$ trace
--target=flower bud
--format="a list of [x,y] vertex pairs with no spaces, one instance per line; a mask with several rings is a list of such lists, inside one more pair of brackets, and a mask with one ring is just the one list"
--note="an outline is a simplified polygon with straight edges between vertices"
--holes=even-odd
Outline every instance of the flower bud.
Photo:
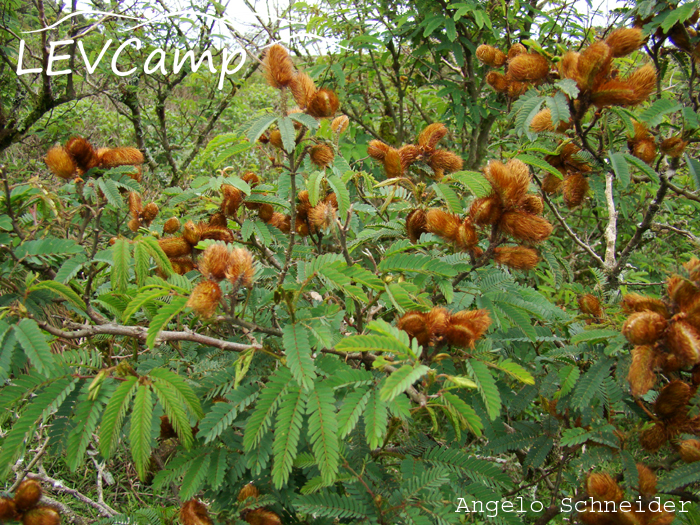
[[22,520],[23,525],[60,525],[60,516],[56,510],[47,506],[40,506],[42,507],[37,507],[30,510],[23,515]]
[[44,160],[48,168],[57,176],[64,179],[70,179],[76,171],[77,165],[66,149],[61,146],[57,146],[50,149],[47,153]]
[[176,232],[180,229],[180,220],[176,217],[170,217],[165,223],[163,227],[163,232],[166,234],[172,234]]
[[498,263],[517,270],[530,270],[534,268],[540,260],[538,252],[534,249],[523,246],[518,246],[514,247],[497,247],[494,252],[494,260]]
[[183,504],[180,510],[179,517],[182,525],[214,525],[209,517],[205,506],[201,502],[196,499],[192,499]]
[[346,115],[342,115],[337,117],[332,121],[331,126],[332,131],[337,134],[341,134],[346,131],[349,125],[349,119]]
[[653,387],[656,380],[656,375],[654,370],[656,361],[656,355],[652,346],[646,345],[640,345],[633,348],[632,353],[632,362],[628,374],[628,380],[630,384],[632,395],[636,397],[644,395]]
[[220,281],[226,277],[226,271],[229,259],[229,251],[227,247],[221,244],[211,244],[205,249],[200,258],[198,264],[199,270],[205,278],[215,281]]
[[222,296],[221,290],[218,284],[213,281],[206,280],[199,283],[193,290],[186,306],[191,307],[200,317],[208,318],[214,315]]
[[104,151],[99,159],[100,165],[105,168],[109,168],[127,165],[139,165],[145,163],[145,158],[139,149],[131,147],[119,147]]
[[667,327],[667,322],[662,316],[655,312],[645,311],[632,314],[624,323],[622,329],[623,334],[632,345],[650,345],[655,343],[663,334]]
[[264,73],[267,81],[270,86],[279,89],[286,87],[291,83],[294,76],[294,65],[286,50],[280,44],[275,44],[268,49],[263,60]]
[[15,505],[19,511],[26,511],[36,506],[42,495],[42,489],[40,483],[35,480],[30,479],[22,481],[22,482],[17,489],[14,496],[14,501]]
[[226,277],[235,289],[242,287],[250,288],[252,284],[255,270],[254,267],[252,255],[247,249],[241,248],[236,248],[231,251],[226,269]]
[[311,162],[318,167],[322,169],[330,166],[333,162],[335,156],[333,150],[328,146],[324,144],[319,144],[312,146],[309,153]]
[[689,439],[680,442],[678,450],[682,460],[686,463],[694,463],[700,461],[700,441],[693,439]]
[[88,171],[90,169],[96,167],[100,164],[100,159],[91,143],[82,137],[71,137],[64,147],[75,162],[77,166],[83,173]]
[[178,257],[191,254],[192,249],[192,245],[186,241],[183,237],[166,237],[158,240],[159,245],[166,255],[170,258]]
[[524,82],[541,80],[546,77],[549,72],[549,63],[543,56],[536,53],[525,53],[516,56],[509,60],[508,67],[508,75],[517,81]]
[[310,115],[315,118],[320,118],[331,117],[339,110],[339,100],[334,92],[325,88],[321,88],[311,99],[306,111]]

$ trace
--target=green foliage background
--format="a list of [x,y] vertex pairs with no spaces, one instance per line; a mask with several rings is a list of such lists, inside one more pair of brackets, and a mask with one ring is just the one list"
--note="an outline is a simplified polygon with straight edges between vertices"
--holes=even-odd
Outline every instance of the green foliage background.
[[[295,63],[321,85],[335,91],[351,124],[342,135],[332,132],[329,121],[295,116],[311,137],[337,149],[333,165],[319,171],[296,144],[278,92],[266,84],[255,60],[220,92],[211,73],[140,76],[114,82],[104,59],[96,76],[53,77],[49,86],[18,81],[13,69],[19,32],[57,20],[61,5],[9,0],[2,12],[0,86],[3,195],[0,201],[0,419],[0,467],[8,491],[28,472],[59,480],[89,497],[89,503],[45,486],[76,515],[102,523],[175,523],[181,503],[195,497],[206,501],[216,523],[240,523],[250,508],[268,507],[286,523],[543,523],[577,517],[553,512],[561,499],[585,497],[585,474],[593,470],[618,476],[628,495],[636,495],[638,461],[655,466],[661,498],[695,502],[676,522],[698,524],[700,464],[683,464],[671,445],[652,455],[639,446],[640,432],[651,425],[650,410],[658,388],[637,400],[629,392],[630,346],[622,335],[621,297],[632,290],[664,299],[666,278],[699,251],[700,165],[697,160],[698,100],[695,56],[671,44],[662,34],[693,15],[698,2],[629,2],[596,27],[570,3],[427,1],[409,7],[394,1],[296,3],[283,13],[294,22],[268,26],[269,33],[244,35],[255,54],[287,29],[336,38],[343,47],[331,54],[311,55],[301,43],[291,46]],[[544,157],[557,151],[560,136],[530,130],[531,118],[543,107],[558,108],[567,119],[569,109],[560,102],[572,87],[563,82],[532,88],[515,102],[491,91],[485,80],[488,69],[474,58],[476,47],[485,42],[505,49],[517,41],[552,58],[585,46],[612,27],[650,16],[647,45],[618,63],[626,71],[650,60],[659,72],[659,88],[649,101],[636,108],[608,108],[586,118],[592,154],[591,192],[582,206],[568,211],[556,195],[545,213],[556,231],[540,248],[542,261],[532,270],[520,273],[491,263],[480,265],[430,233],[413,245],[406,236],[405,215],[418,205],[438,207],[463,215],[473,200],[491,191],[480,170],[488,160],[519,158],[531,166],[537,180],[554,170]],[[185,304],[201,274],[177,275],[157,242],[168,217],[204,222],[220,207],[222,183],[242,189],[250,202],[265,202],[288,214],[299,190],[307,189],[313,205],[328,189],[338,196],[340,223],[316,236],[293,239],[246,211],[228,223],[237,245],[249,248],[257,262],[254,287],[230,293],[214,319],[198,318]],[[383,169],[367,157],[367,143],[375,138],[397,147],[410,142],[430,122],[443,122],[450,131],[444,146],[464,158],[464,170],[436,182],[419,175],[413,188],[387,183]],[[147,168],[140,184],[119,167],[79,184],[51,176],[41,159],[50,146],[78,133],[99,145],[136,145],[146,153]],[[407,311],[428,311],[436,304],[454,311],[486,308],[494,323],[474,349],[443,349],[444,357],[428,359],[395,321]],[[645,165],[629,154],[626,143],[634,118],[662,138],[681,133],[690,143],[683,158]],[[155,47],[206,49],[217,39],[212,31],[191,38],[164,21],[130,57],[137,64]],[[542,512],[455,514],[458,500],[488,502],[518,498],[545,503]],[[137,191],[160,206],[159,216],[149,228],[129,233],[126,191]],[[611,177],[617,212],[617,265],[599,264],[606,257],[606,174]],[[606,313],[595,321],[578,312],[577,297],[590,292],[602,302]],[[256,141],[269,127],[290,128],[284,152]],[[96,49],[121,26],[108,20],[84,40]],[[258,500],[237,501],[239,490],[252,480],[263,494]],[[667,188],[649,225],[641,227],[662,184]],[[259,174],[263,183],[253,189],[239,177],[248,170]],[[212,2],[194,6],[209,14],[222,14],[222,5]],[[174,437],[161,435],[161,415],[172,424]],[[152,8],[139,2],[127,12],[141,15]],[[77,17],[72,32],[95,22]],[[31,36],[26,44],[40,50],[40,36]],[[696,417],[700,406],[697,394],[690,403]]]

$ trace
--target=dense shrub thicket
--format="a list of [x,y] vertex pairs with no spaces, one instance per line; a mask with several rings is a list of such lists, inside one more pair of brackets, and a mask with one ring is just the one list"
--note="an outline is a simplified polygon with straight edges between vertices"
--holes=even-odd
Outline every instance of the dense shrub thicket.
[[[68,34],[97,50],[129,25],[122,19],[79,16],[49,28],[72,9],[42,0],[10,0],[1,12],[0,171],[0,380],[0,470],[7,491],[0,498],[0,521],[37,525],[72,523],[290,524],[295,523],[536,523],[574,521],[592,525],[700,524],[700,263],[697,63],[699,46],[697,3],[640,1],[621,8],[605,26],[594,27],[570,5],[421,2],[413,11],[392,2],[296,4],[262,32],[231,33],[255,57],[234,76],[222,79],[209,71],[165,70],[114,80],[107,53],[91,75],[75,63],[67,76],[16,75],[20,35],[26,35],[25,67],[48,64],[49,41]],[[222,16],[224,7],[214,2],[196,6],[202,30],[184,32],[177,18],[156,19],[139,49],[126,49],[128,59],[141,64],[153,50],[190,50],[222,58],[217,29],[203,15]],[[302,42],[275,43],[285,31],[308,32],[340,43],[330,54],[308,54]],[[126,14],[153,17],[152,5],[114,5]]]

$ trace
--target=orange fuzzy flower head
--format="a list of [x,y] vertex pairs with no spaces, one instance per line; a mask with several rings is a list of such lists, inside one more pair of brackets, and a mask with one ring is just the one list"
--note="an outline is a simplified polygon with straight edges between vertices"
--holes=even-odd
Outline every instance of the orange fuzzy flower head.
[[483,336],[483,335],[491,324],[491,320],[487,310],[476,310],[472,311],[463,311],[450,315],[445,332],[445,341],[452,346],[464,348],[473,348],[476,340]]
[[319,144],[312,146],[309,152],[311,162],[318,167],[322,169],[328,167],[333,163],[334,157],[334,153],[332,149],[328,146],[324,144]]
[[214,525],[209,517],[205,506],[198,499],[191,499],[183,504],[180,511],[180,522],[184,525]]
[[226,271],[226,277],[235,289],[242,287],[250,288],[252,284],[255,270],[251,253],[246,248],[237,248],[231,251]]
[[476,57],[483,63],[492,67],[500,67],[505,64],[507,57],[502,51],[490,45],[482,44],[476,49]]
[[208,280],[200,282],[194,289],[186,305],[190,307],[198,314],[203,317],[208,318],[214,315],[222,296],[221,290],[218,284],[213,281]]
[[219,244],[211,244],[203,252],[199,261],[198,266],[201,273],[206,278],[217,282],[223,280],[226,276],[226,271],[229,260],[229,250],[225,245]]
[[275,44],[268,49],[263,60],[263,64],[265,71],[265,76],[268,83],[273,87],[279,89],[285,88],[292,82],[294,75],[294,66],[286,50],[280,44]]
[[641,28],[620,28],[614,31],[605,39],[605,43],[609,46],[612,56],[616,58],[623,57],[640,48],[643,42],[643,38]]
[[546,77],[549,72],[549,63],[543,56],[536,53],[525,53],[520,54],[509,60],[508,65],[508,76],[517,81],[523,82],[536,81],[540,80]]
[[307,113],[313,117],[320,118],[333,117],[338,110],[340,105],[337,95],[333,91],[321,87],[311,99],[306,110]]
[[499,247],[495,249],[494,256],[496,263],[504,265],[517,270],[529,270],[534,268],[539,261],[539,255],[536,250],[523,246],[516,246],[514,247]]
[[56,146],[48,151],[44,160],[48,168],[57,176],[64,179],[70,179],[76,171],[77,165],[71,156],[65,148],[61,146]]
[[638,345],[632,351],[632,363],[629,370],[628,379],[633,397],[638,397],[644,395],[653,387],[656,380],[656,375],[654,370],[656,361],[656,354],[652,346],[646,345]]

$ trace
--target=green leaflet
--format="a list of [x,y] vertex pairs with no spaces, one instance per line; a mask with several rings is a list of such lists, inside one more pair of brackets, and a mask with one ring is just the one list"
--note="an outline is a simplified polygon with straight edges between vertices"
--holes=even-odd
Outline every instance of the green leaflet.
[[214,450],[210,457],[211,458],[209,472],[206,476],[212,489],[216,489],[220,487],[228,470],[228,457],[229,453],[224,449],[221,448]]
[[174,297],[169,305],[167,304],[161,307],[158,314],[154,316],[148,328],[148,333],[146,341],[147,346],[151,349],[153,349],[157,338],[161,331],[165,329],[170,321],[185,308],[188,298],[186,297]]
[[130,247],[127,239],[117,239],[115,243],[112,247],[113,262],[112,267],[111,282],[113,291],[123,292],[128,288],[129,272],[129,264],[131,259],[130,252]]
[[500,394],[496,386],[495,380],[491,372],[483,362],[475,359],[470,359],[465,362],[467,368],[471,373],[472,378],[476,384],[492,421],[500,414],[501,399]]
[[154,288],[149,287],[141,291],[129,302],[122,315],[122,321],[126,323],[131,319],[133,315],[141,309],[145,305],[165,296],[169,295],[170,291],[169,289],[160,287]]
[[322,493],[318,494],[301,495],[296,498],[293,503],[294,507],[303,513],[326,517],[339,519],[350,518],[360,519],[365,518],[367,514],[367,510],[363,503],[348,497],[344,497],[337,494]]
[[272,471],[273,484],[278,488],[283,487],[287,482],[292,470],[292,466],[297,454],[297,449],[301,433],[304,412],[307,400],[306,395],[298,386],[293,385],[282,399],[280,409],[277,414],[277,419],[273,446],[274,460]]
[[148,373],[149,377],[154,378],[167,383],[177,391],[179,402],[185,405],[188,411],[198,420],[204,416],[199,399],[193,390],[179,374],[163,368],[154,368]]
[[151,390],[148,385],[140,384],[136,390],[131,418],[131,425],[129,437],[131,452],[135,467],[141,481],[146,478],[151,452],[151,431],[153,404]]
[[365,432],[368,444],[371,449],[377,448],[382,444],[384,435],[386,431],[388,422],[387,409],[387,405],[379,398],[377,384],[371,391],[363,416],[365,424]]
[[506,359],[492,365],[493,367],[501,370],[517,380],[525,384],[533,385],[535,384],[535,380],[531,373],[526,370],[520,365],[510,359]]
[[258,397],[259,392],[253,385],[242,385],[225,396],[231,403],[218,402],[213,405],[211,411],[200,421],[199,428],[199,435],[204,437],[205,443],[209,443],[218,437],[227,429],[240,413]]
[[457,181],[467,188],[474,196],[478,198],[487,196],[492,190],[490,183],[485,178],[481,172],[471,171],[460,171],[450,175],[450,177]]
[[293,324],[284,326],[282,339],[287,359],[287,364],[292,374],[302,388],[306,391],[313,389],[314,381],[316,377],[316,368],[311,357],[312,352],[308,336],[308,331],[303,325],[297,324]]
[[667,492],[696,482],[700,480],[700,470],[697,465],[697,463],[689,463],[677,468],[659,481],[658,488],[659,492]]
[[133,376],[129,376],[119,385],[109,401],[103,414],[100,435],[99,449],[102,456],[108,459],[114,451],[122,431],[122,423],[127,411],[135,390],[138,385],[138,379]]
[[341,439],[345,438],[356,426],[369,400],[371,391],[368,389],[358,388],[346,396],[337,417],[338,423],[338,437]]
[[272,375],[259,396],[257,404],[253,412],[247,422],[244,434],[243,443],[246,451],[250,451],[258,445],[268,430],[273,416],[282,398],[290,386],[290,383],[294,380],[290,371],[287,367],[280,367]]
[[557,178],[562,179],[562,175],[560,171],[556,168],[543,159],[541,159],[532,155],[522,154],[515,157],[525,163],[555,176]]
[[350,208],[350,195],[344,182],[336,175],[331,175],[326,177],[327,182],[335,193],[338,201],[339,209],[338,211],[341,222],[345,223],[348,211]]
[[158,400],[183,446],[186,449],[190,448],[193,442],[192,430],[189,423],[189,419],[177,390],[169,383],[163,380],[157,380],[151,383],[151,387],[157,396]]
[[467,428],[478,437],[482,435],[483,425],[482,421],[473,409],[469,405],[456,395],[449,392],[442,392],[442,398],[448,408],[461,422],[464,428]]
[[395,352],[407,355],[410,351],[409,347],[392,337],[388,336],[366,335],[359,335],[346,337],[336,344],[336,349],[340,351],[349,352],[365,351],[384,352]]
[[268,129],[271,124],[277,120],[277,116],[272,114],[267,114],[254,121],[249,124],[246,136],[251,144],[255,144],[262,134]]
[[40,417],[46,417],[52,410],[56,410],[73,390],[79,380],[72,377],[61,377],[50,382],[32,401],[5,436],[0,453],[0,475],[4,480],[17,458],[21,453],[26,444],[27,435],[31,432]]
[[116,381],[108,380],[101,387],[97,395],[93,400],[89,396],[91,383],[86,383],[75,411],[75,426],[68,435],[66,448],[67,464],[73,473],[82,463],[86,451],[104,408],[117,387]]
[[32,319],[23,319],[14,329],[14,335],[23,350],[32,363],[40,373],[48,377],[54,370],[54,359],[49,346],[44,336],[37,323]]
[[334,409],[334,398],[332,390],[323,383],[317,383],[315,388],[309,395],[306,407],[306,412],[308,416],[309,438],[322,477],[328,484],[334,480],[338,470],[340,456],[338,447],[337,430],[337,421]]
[[288,153],[293,152],[295,147],[295,133],[294,126],[292,120],[288,117],[284,117],[277,119],[279,131],[280,131],[284,151]]
[[43,281],[33,285],[26,290],[28,292],[45,289],[53,292],[63,298],[77,308],[84,310],[86,309],[85,303],[75,291],[66,285],[56,281]]
[[142,243],[135,243],[133,255],[134,261],[134,272],[136,277],[136,281],[139,286],[143,286],[149,274],[150,266],[150,255]]
[[583,408],[588,406],[605,379],[608,375],[613,361],[608,358],[602,358],[595,362],[577,383],[571,403],[572,408]]
[[578,380],[580,376],[580,371],[577,365],[569,365],[559,370],[558,374],[561,380],[561,386],[560,395],[563,396],[571,391]]
[[615,153],[609,151],[609,156],[612,167],[617,179],[624,189],[630,184],[630,176],[629,167],[625,155],[619,152]]
[[427,366],[423,365],[412,366],[407,364],[403,366],[388,376],[380,392],[380,397],[382,401],[389,402],[407,390],[410,386],[427,373],[431,369]]
[[203,485],[208,473],[211,460],[211,454],[202,454],[194,459],[190,464],[183,478],[181,488],[179,494],[179,498],[184,501],[191,499],[200,490]]

